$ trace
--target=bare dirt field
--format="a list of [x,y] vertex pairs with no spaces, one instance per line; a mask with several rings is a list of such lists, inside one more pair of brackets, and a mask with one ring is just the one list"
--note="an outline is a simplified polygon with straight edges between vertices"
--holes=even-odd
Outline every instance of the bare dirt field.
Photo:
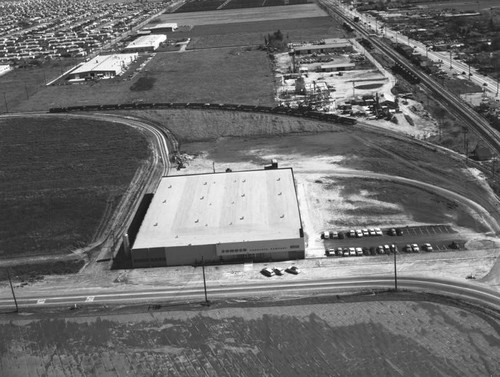
[[328,15],[314,3],[306,4],[268,7],[222,10],[218,11],[198,12],[164,14],[158,18],[158,22],[174,22],[180,25],[201,25],[226,24],[244,22],[296,19],[314,17],[323,17]]
[[162,375],[177,376],[313,376],[491,376],[499,374],[500,330],[497,319],[466,305],[431,296],[402,295],[326,297],[274,302],[220,303],[208,308],[189,306],[147,312],[124,310],[120,313],[96,317],[92,314],[67,317],[56,314],[40,314],[22,319],[6,317],[0,320],[0,370],[8,377],[75,376],[158,376]]
[[112,213],[139,168],[150,158],[149,147],[146,138],[133,129],[115,124],[90,120],[26,117],[0,119],[0,153],[2,157],[0,164],[1,177],[0,186],[0,257],[11,257],[64,254],[85,246],[91,242],[105,213]]

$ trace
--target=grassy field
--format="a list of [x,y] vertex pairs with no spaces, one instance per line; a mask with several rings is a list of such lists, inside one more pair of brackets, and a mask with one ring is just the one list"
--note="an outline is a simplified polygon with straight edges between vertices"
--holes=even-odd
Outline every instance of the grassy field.
[[0,170],[2,177],[0,181],[0,256],[5,257],[66,253],[86,245],[90,242],[108,205],[112,208],[116,206],[138,168],[149,156],[147,139],[136,131],[121,125],[95,121],[66,118],[28,118],[0,119],[0,128],[2,135],[0,142]]
[[22,318],[5,316],[0,323],[0,370],[8,377],[75,376],[161,376],[373,376],[491,376],[499,374],[500,332],[497,319],[472,307],[431,296],[404,294],[344,297],[322,297],[287,301],[282,299],[274,302],[249,302],[230,305],[219,302],[202,309],[196,305],[143,312],[137,310],[101,316],[81,313],[77,316],[50,313]]
[[[45,110],[51,107],[89,104],[120,103],[128,103],[136,101],[153,102],[201,102],[257,104],[273,104],[273,78],[269,61],[264,51],[244,48],[228,48],[203,50],[181,53],[160,53],[147,65],[146,70],[131,80],[127,80],[108,82],[104,80],[93,84],[54,86],[39,92],[16,108],[19,111]],[[137,90],[136,80],[148,81],[149,90]]]

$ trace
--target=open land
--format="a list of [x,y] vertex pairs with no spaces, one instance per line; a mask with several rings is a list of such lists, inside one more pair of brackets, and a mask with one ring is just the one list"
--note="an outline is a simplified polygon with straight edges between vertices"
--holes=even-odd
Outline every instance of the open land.
[[53,375],[78,376],[92,375],[105,376],[159,376],[235,376],[279,375],[298,376],[395,376],[426,375],[431,376],[498,375],[500,368],[497,357],[500,350],[500,330],[497,320],[463,305],[453,305],[442,298],[436,303],[431,297],[403,294],[387,296],[346,297],[341,300],[325,297],[286,301],[221,304],[202,309],[195,306],[144,313],[136,312],[99,316],[81,314],[77,318],[48,314],[25,319],[7,318],[0,321],[0,369],[10,377],[24,377]]
[[28,116],[0,120],[1,137],[0,144],[2,179],[0,183],[1,198],[0,203],[1,220],[0,227],[0,254],[4,257],[20,257],[53,254],[66,254],[86,246],[94,240],[95,233],[105,214],[112,213],[138,170],[150,157],[148,142],[138,131],[120,125],[100,121]]

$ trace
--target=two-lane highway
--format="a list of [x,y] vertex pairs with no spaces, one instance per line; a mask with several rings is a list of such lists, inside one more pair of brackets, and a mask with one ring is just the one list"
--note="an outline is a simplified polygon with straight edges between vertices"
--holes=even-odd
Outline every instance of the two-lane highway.
[[[272,278],[263,283],[257,283],[237,285],[226,285],[208,288],[208,300],[218,300],[239,298],[243,299],[259,297],[269,298],[304,297],[323,294],[336,294],[355,291],[369,291],[385,290],[394,288],[394,276],[374,276],[368,277],[339,278],[339,279],[280,281]],[[203,284],[195,286],[172,287],[160,289],[132,290],[127,292],[119,291],[86,290],[84,294],[60,293],[54,293],[43,297],[37,296],[17,296],[18,304],[21,310],[28,310],[37,307],[65,307],[91,305],[136,304],[140,303],[149,304],[173,304],[199,302],[204,300]],[[398,288],[412,291],[437,293],[491,307],[500,311],[500,294],[475,282],[470,283],[437,279],[428,279],[413,277],[398,277]],[[0,303],[0,309],[14,309],[13,298],[1,298]]]

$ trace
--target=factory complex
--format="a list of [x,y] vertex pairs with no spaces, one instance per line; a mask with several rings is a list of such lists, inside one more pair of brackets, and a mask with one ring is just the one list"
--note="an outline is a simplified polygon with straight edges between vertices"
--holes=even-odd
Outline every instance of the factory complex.
[[305,255],[304,236],[294,181],[293,170],[289,168],[273,169],[163,177],[140,226],[138,233],[134,239],[130,253],[133,267],[175,266],[180,265],[197,265],[203,263],[227,263],[303,259]]
[[96,78],[110,78],[121,75],[126,70],[129,65],[137,59],[138,55],[137,53],[130,53],[127,54],[100,55],[79,66],[70,73],[69,77],[69,81],[79,81]]

